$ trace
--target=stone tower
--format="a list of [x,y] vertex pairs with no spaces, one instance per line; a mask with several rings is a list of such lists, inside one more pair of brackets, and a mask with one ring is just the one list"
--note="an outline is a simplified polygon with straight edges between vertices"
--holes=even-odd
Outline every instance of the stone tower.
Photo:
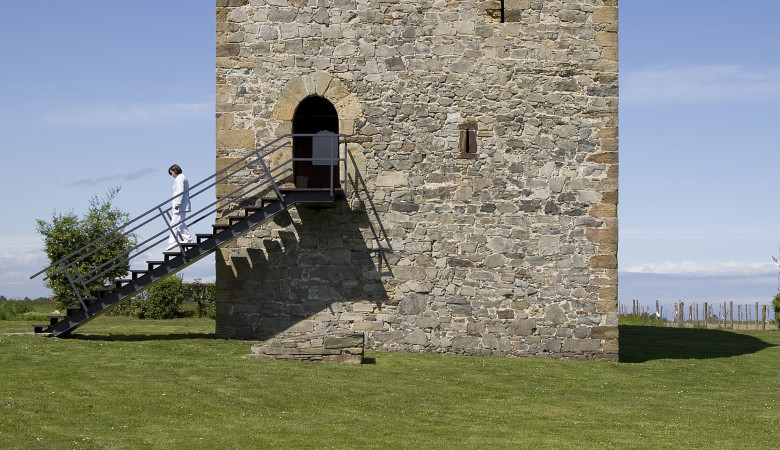
[[[296,207],[242,236],[217,254],[217,333],[220,337],[274,342],[297,339],[299,348],[344,333],[364,333],[365,348],[395,351],[617,360],[618,352],[617,303],[618,102],[618,0],[217,0],[216,81],[217,169],[284,134],[327,130],[348,135],[346,151],[350,187],[347,196],[328,208]],[[218,199],[229,194],[228,182],[217,186]]]

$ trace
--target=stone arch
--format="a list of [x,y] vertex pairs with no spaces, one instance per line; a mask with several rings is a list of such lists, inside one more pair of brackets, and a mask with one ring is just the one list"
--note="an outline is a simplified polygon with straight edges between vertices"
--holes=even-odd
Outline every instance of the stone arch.
[[[313,73],[296,77],[288,81],[281,90],[275,105],[271,112],[270,119],[276,121],[275,136],[279,137],[293,132],[293,122],[297,108],[306,99],[313,96],[321,97],[329,101],[335,109],[338,117],[338,129],[340,133],[350,136],[354,134],[356,121],[363,116],[363,110],[357,95],[352,92],[343,81],[323,71],[318,71]],[[366,159],[361,145],[356,143],[349,143],[346,148],[349,153],[347,168],[347,176],[354,184],[366,171]],[[292,157],[292,149],[289,153],[280,152],[272,159],[284,160]],[[359,189],[358,185],[352,188]]]
[[312,74],[297,77],[287,82],[280,92],[279,97],[271,113],[271,120],[280,121],[276,129],[276,136],[292,133],[292,123],[296,109],[303,100],[311,96],[319,96],[328,100],[336,109],[338,116],[340,132],[349,135],[354,134],[355,122],[362,114],[362,109],[357,96],[339,79],[333,77],[325,72],[319,71]]

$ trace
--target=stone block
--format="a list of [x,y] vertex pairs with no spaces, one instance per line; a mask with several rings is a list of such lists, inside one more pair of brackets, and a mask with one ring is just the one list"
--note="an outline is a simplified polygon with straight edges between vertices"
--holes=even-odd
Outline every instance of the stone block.
[[595,37],[595,41],[596,45],[604,47],[618,47],[618,36],[617,32],[611,31],[602,31],[596,33]]
[[599,289],[599,299],[601,300],[615,302],[613,303],[617,304],[618,294],[618,286],[606,286],[608,287],[603,287]]
[[397,187],[408,186],[409,182],[407,173],[402,172],[389,172],[383,172],[378,175],[375,181],[376,187]]
[[592,257],[588,261],[588,268],[605,269],[617,269],[617,255],[597,255]]
[[304,320],[299,322],[298,322],[289,327],[286,331],[292,333],[308,333],[314,331],[314,321],[310,320]]
[[591,353],[599,351],[601,346],[601,341],[597,339],[567,339],[563,341],[562,350],[564,352],[571,352],[580,353],[584,352]]
[[606,164],[618,164],[618,155],[617,151],[604,151],[599,153],[593,154],[587,157],[587,162],[592,162]]
[[[619,339],[606,339],[602,347],[604,353],[612,355],[612,354],[617,355],[619,352]],[[614,360],[609,358],[606,360]]]
[[480,338],[473,336],[459,336],[452,339],[452,348],[456,350],[466,350],[478,348],[480,345]]
[[339,114],[339,118],[342,120],[353,120],[362,118],[363,113],[360,101],[355,94],[351,94],[341,99],[334,105]]
[[255,149],[255,136],[253,130],[216,130],[216,144],[218,149]]
[[604,25],[604,31],[618,32],[618,7],[606,6],[608,7],[596,7],[591,15],[592,22]]
[[398,314],[412,316],[421,314],[425,309],[427,302],[427,295],[415,293],[408,293],[398,305]]
[[545,310],[545,319],[550,322],[554,325],[561,325],[567,323],[568,319],[565,313],[561,307],[556,304],[548,306]]
[[241,158],[232,158],[222,157],[216,159],[216,164],[215,171],[220,172],[224,170],[229,167],[229,172],[236,171],[246,167],[246,162]]
[[322,361],[327,363],[344,364],[358,365],[362,364],[363,358],[363,354],[355,355],[357,354],[341,354],[337,355],[330,355],[323,357]]
[[323,347],[330,349],[339,349],[353,347],[358,347],[362,348],[364,344],[364,334],[352,334],[350,335],[341,335],[325,336],[323,339]]
[[592,243],[597,244],[618,244],[618,230],[615,228],[600,229],[592,228],[588,228],[585,233],[586,238]]
[[427,274],[425,268],[421,267],[411,266],[402,266],[394,269],[395,277],[399,280],[424,280]]
[[236,190],[240,187],[234,184],[228,183],[221,183],[216,185],[215,190],[217,198],[222,198],[230,196],[237,196]]
[[535,332],[536,328],[536,319],[530,318],[522,319],[524,318],[520,318],[515,320],[507,327],[507,331],[510,335],[521,336],[527,336],[531,335]]
[[216,50],[216,57],[232,57],[240,55],[240,45],[236,43],[227,43],[223,44],[217,45]]
[[596,302],[596,307],[598,312],[603,312],[601,313],[610,312],[616,312],[618,308],[618,304],[616,300],[609,298],[611,299],[601,299]]
[[359,322],[355,322],[352,328],[356,331],[362,331],[369,332],[380,331],[385,329],[384,322],[378,321],[363,321]]
[[618,327],[597,326],[591,329],[591,338],[596,339],[618,339],[619,335],[618,331]]
[[612,218],[617,217],[617,205],[613,203],[600,203],[592,207],[589,212],[590,216],[597,218]]
[[413,345],[418,345],[422,346],[428,344],[428,339],[425,332],[421,329],[418,328],[407,334],[405,339],[408,344]]

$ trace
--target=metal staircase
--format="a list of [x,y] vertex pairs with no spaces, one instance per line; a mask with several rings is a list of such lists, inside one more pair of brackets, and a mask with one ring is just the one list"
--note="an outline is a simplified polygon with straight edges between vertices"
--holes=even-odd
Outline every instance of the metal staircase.
[[[178,246],[175,250],[162,252],[162,260],[148,260],[139,268],[130,269],[124,278],[108,279],[107,274],[115,272],[117,267],[131,267],[151,250],[167,241],[172,228],[170,210],[171,198],[161,203],[118,228],[36,273],[33,278],[45,273],[47,279],[57,274],[65,274],[80,304],[66,309],[66,316],[51,316],[49,324],[33,326],[35,332],[56,337],[66,337],[77,328],[118,303],[141,292],[160,279],[177,272],[215,251],[221,246],[294,205],[304,204],[323,205],[331,204],[341,197],[347,195],[346,136],[331,133],[285,135],[239,159],[204,180],[190,186],[189,195],[195,205],[201,194],[213,194],[212,188],[218,185],[229,186],[224,195],[188,216],[186,223],[191,227],[201,221],[219,217],[212,227],[212,234],[195,234],[195,243],[184,243],[177,237]],[[119,240],[124,236],[134,236],[137,243],[125,254],[116,257],[91,270],[80,273],[79,268],[83,262],[103,248]],[[329,179],[325,186],[303,186],[301,179],[296,186],[294,165],[305,164],[321,173],[320,180]],[[305,141],[303,147],[312,149],[311,157],[293,157],[295,142]],[[103,287],[90,290],[87,285],[94,285],[97,279]],[[282,161],[274,165],[270,161]]]

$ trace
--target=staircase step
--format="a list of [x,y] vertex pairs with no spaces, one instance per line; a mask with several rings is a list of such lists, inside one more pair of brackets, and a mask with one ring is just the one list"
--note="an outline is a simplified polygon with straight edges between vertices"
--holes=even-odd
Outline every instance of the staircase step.
[[264,208],[264,207],[280,200],[278,198],[274,196],[275,197],[266,197],[261,199],[261,207]]
[[130,272],[132,280],[135,280],[140,277],[148,273],[148,270],[138,269],[133,269],[135,270],[130,270]]
[[238,215],[240,216],[233,216],[228,218],[231,226],[245,219],[246,219],[247,216],[243,215]]
[[132,281],[132,279],[115,279],[114,281],[116,288],[117,289],[118,289]]
[[49,325],[33,324],[32,326],[35,334],[36,333],[43,333],[43,331],[46,327],[47,329]]
[[80,306],[71,306],[66,308],[66,316],[71,316],[83,311],[82,307]]
[[63,316],[50,316],[49,319],[50,325],[54,325],[60,321],[61,320],[66,318]]
[[255,206],[245,207],[244,210],[247,216],[251,215],[260,211],[264,209],[265,204],[264,206]]
[[164,263],[164,261],[147,261],[148,271],[152,271],[157,266],[163,265]]
[[199,244],[203,242],[201,241],[207,240],[213,237],[215,235],[213,234],[196,234],[196,242]]
[[167,251],[163,252],[163,256],[166,263],[170,261],[172,259],[182,255],[181,251],[177,250],[170,250],[172,251]]

